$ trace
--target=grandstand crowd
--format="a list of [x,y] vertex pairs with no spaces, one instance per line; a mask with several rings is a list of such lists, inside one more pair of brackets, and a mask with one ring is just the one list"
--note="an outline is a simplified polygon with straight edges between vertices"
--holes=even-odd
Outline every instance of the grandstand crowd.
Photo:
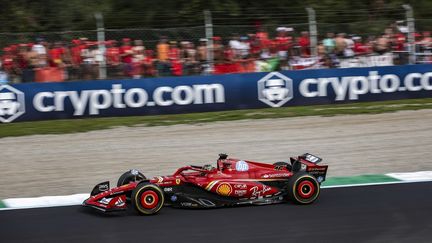
[[[34,43],[20,43],[3,47],[0,64],[0,80],[8,80],[12,82],[34,82],[99,79],[99,69],[105,60],[107,78],[132,78],[187,75],[237,73],[312,68],[330,68],[339,67],[340,60],[355,57],[367,55],[383,55],[387,53],[407,53],[407,35],[396,28],[387,28],[380,36],[372,36],[348,35],[344,33],[328,33],[319,39],[316,50],[317,56],[311,56],[311,46],[309,33],[305,31],[296,34],[292,28],[284,27],[277,27],[275,36],[271,37],[267,32],[262,30],[244,35],[234,34],[230,37],[222,38],[218,36],[212,38],[213,45],[208,45],[208,40],[203,38],[195,41],[170,40],[163,36],[153,48],[147,48],[142,40],[125,38],[118,40],[109,40],[102,43],[82,37],[67,43],[62,41],[48,42],[41,37],[36,39]],[[426,31],[421,33],[416,33],[416,43],[420,51],[427,52],[432,48],[432,38],[430,32]],[[209,66],[208,59],[208,54],[212,54],[214,62]],[[400,57],[395,62],[405,63],[404,58]],[[101,46],[105,46],[105,54],[102,50]]]

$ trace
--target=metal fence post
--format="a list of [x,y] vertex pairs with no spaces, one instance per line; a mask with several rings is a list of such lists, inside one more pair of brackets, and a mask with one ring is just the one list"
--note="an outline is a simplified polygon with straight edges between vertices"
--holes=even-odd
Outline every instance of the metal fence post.
[[102,60],[99,66],[99,79],[106,79],[107,77],[106,64],[105,55],[106,51],[105,42],[105,30],[104,25],[103,16],[101,12],[96,12],[95,15],[97,31],[98,48],[100,53],[102,56]]
[[317,52],[317,38],[318,34],[317,31],[317,27],[315,11],[313,8],[309,7],[305,9],[307,10],[308,15],[308,19],[310,39],[310,47],[311,55],[315,57],[318,55]]
[[408,30],[408,37],[407,35],[408,41],[409,63],[410,64],[414,64],[416,63],[415,46],[415,23],[413,11],[412,7],[408,4],[405,4],[401,6],[406,10],[406,18]]
[[213,41],[213,27],[211,13],[209,10],[204,10],[205,30],[207,42],[207,62],[209,66],[208,69],[208,73],[213,73],[214,68]]

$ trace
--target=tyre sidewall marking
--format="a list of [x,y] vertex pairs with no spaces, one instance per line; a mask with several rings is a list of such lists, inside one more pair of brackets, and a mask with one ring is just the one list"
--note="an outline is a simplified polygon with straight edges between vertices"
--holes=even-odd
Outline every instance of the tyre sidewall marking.
[[[293,191],[293,195],[297,201],[298,202],[304,204],[305,204],[315,201],[318,196],[320,192],[320,190],[319,186],[316,186],[315,184],[314,178],[312,176],[308,175],[305,175],[300,177],[296,180],[292,189]],[[303,179],[305,179],[308,178],[314,181],[313,183],[316,187],[316,195],[308,200],[306,201],[303,200],[305,199],[299,199],[296,194],[297,186],[298,182]]]
[[141,212],[144,214],[153,214],[154,212],[158,212],[163,205],[164,203],[164,194],[159,188],[154,185],[150,184],[149,184],[140,188],[138,192],[136,193],[135,198],[135,202],[140,202],[140,200],[138,200],[138,196],[140,195],[142,190],[149,188],[152,188],[156,190],[160,193],[161,197],[160,198],[161,204],[160,202],[160,206],[153,210],[152,209],[153,213],[144,211],[142,210],[140,205],[137,207],[136,208]]

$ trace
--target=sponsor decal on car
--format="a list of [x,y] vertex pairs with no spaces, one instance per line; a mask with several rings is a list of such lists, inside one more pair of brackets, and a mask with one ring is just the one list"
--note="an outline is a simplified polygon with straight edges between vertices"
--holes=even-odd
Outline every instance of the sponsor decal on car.
[[103,191],[107,191],[109,189],[109,185],[107,184],[101,184],[103,185],[99,185],[98,189],[100,189],[98,190],[102,192]]
[[235,166],[236,170],[242,172],[247,171],[249,170],[249,166],[247,162],[240,160],[241,161],[237,161]]
[[291,175],[288,173],[277,173],[275,174],[266,174],[262,175],[262,178],[266,178],[264,179],[270,178],[283,177],[287,177]]
[[189,202],[183,202],[182,201],[181,206],[190,207],[198,207],[198,204]]
[[247,185],[245,184],[235,184],[233,185],[234,189],[247,189]]
[[125,201],[121,198],[123,197],[119,197],[117,201],[115,202],[115,206],[120,207],[124,206],[125,205]]
[[181,180],[180,179],[176,179],[175,181],[178,186],[181,182]]
[[172,192],[173,188],[171,187],[166,187],[162,190],[164,190],[164,192]]
[[232,190],[232,188],[230,184],[226,183],[222,183],[217,187],[216,192],[220,195],[225,196],[229,196],[231,194]]
[[262,185],[262,189],[260,186],[255,186],[250,189],[251,194],[253,197],[257,197],[259,198],[263,196],[266,192],[271,190],[271,187],[264,185]]
[[247,190],[235,190],[234,193],[234,195],[240,196],[244,196],[247,192]]

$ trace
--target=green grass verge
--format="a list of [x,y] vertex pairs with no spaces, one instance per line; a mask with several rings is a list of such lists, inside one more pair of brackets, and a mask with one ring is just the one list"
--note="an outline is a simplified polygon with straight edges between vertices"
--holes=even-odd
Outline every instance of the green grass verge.
[[0,200],[0,208],[6,208],[6,205],[2,202],[4,201]]
[[0,137],[33,135],[36,134],[55,134],[85,132],[95,130],[105,129],[122,126],[157,126],[181,124],[190,124],[211,122],[218,121],[227,121],[247,119],[281,118],[285,117],[308,116],[330,116],[346,114],[372,114],[405,110],[432,109],[432,98],[424,99],[412,99],[392,101],[355,103],[334,105],[304,106],[274,108],[256,109],[198,113],[166,115],[102,118],[75,119],[69,120],[58,120],[27,122],[22,122],[7,124],[0,124]]

